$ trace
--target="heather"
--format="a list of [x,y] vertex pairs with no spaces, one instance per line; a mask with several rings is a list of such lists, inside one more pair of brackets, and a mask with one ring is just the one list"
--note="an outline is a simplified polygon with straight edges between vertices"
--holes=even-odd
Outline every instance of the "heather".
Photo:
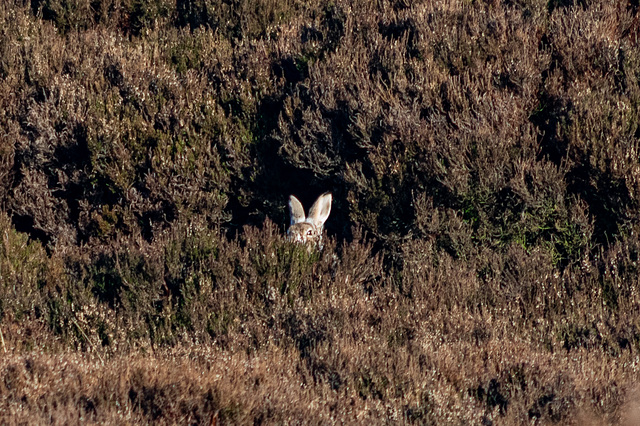
[[[637,2],[553,1],[435,1],[114,0],[13,0],[0,4],[0,419],[7,424],[145,423],[164,424],[400,423],[433,424],[635,424],[640,416],[640,273],[640,91],[639,6]],[[308,249],[285,240],[288,195],[293,194],[307,207],[326,190],[334,196],[323,250]]]

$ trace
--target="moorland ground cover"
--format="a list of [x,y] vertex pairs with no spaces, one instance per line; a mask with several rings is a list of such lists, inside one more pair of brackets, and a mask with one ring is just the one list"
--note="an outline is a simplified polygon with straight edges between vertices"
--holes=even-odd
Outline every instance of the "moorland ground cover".
[[[638,259],[640,251],[640,65],[638,1],[552,1],[256,0],[14,0],[0,3],[0,415],[3,423],[83,423],[234,424],[238,423],[631,424],[639,417],[640,307]],[[285,241],[288,195],[295,194],[306,207],[322,192],[332,191],[334,201],[324,251],[310,251]]]

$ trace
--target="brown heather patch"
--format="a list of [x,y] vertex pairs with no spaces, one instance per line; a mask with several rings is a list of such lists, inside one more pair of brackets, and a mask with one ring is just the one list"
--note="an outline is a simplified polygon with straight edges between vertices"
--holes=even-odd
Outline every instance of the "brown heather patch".
[[[271,1],[18,0],[0,4],[0,332],[0,423],[155,424],[410,423],[425,424],[637,424],[639,415],[640,285],[640,174],[638,2],[501,1]],[[292,192],[306,205],[327,189],[335,196],[322,253],[285,241],[286,199]]]
[[389,422],[464,423],[477,424],[493,420],[505,424],[522,424],[539,418],[566,424],[581,424],[586,418],[609,424],[633,415],[633,380],[637,378],[637,359],[624,355],[613,368],[603,368],[604,357],[587,350],[555,355],[528,345],[507,340],[491,339],[480,350],[475,343],[443,343],[432,338],[417,338],[421,356],[416,357],[404,348],[393,350],[370,339],[347,339],[336,341],[332,349],[320,344],[313,352],[329,366],[339,367],[335,373],[349,379],[342,385],[314,375],[309,365],[294,348],[285,350],[269,344],[254,352],[221,350],[209,344],[183,345],[146,354],[114,355],[103,362],[93,355],[64,351],[54,354],[39,349],[23,354],[10,352],[4,355],[0,364],[3,423],[40,422],[65,423],[87,421],[92,423],[151,422],[169,423],[182,422],[208,423],[215,414],[222,423],[275,422],[322,422],[333,421],[385,423]]

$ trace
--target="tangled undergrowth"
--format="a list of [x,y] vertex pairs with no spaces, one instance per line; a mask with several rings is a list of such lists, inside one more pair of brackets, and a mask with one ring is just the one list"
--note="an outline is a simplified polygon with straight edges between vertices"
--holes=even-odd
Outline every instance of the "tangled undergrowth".
[[[638,1],[425,1],[121,0],[14,0],[0,4],[0,417],[3,423],[219,423],[629,424],[640,418],[640,273],[640,75]],[[294,193],[306,206],[327,190],[334,199],[324,251],[308,250],[284,240],[287,196]]]

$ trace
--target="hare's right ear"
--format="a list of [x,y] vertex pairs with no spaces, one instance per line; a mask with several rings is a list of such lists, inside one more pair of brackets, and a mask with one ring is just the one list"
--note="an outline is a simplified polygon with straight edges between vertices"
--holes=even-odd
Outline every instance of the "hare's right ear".
[[315,202],[310,209],[309,213],[309,217],[307,221],[313,223],[314,225],[322,230],[325,222],[330,215],[332,199],[332,193],[325,193],[318,198]]
[[289,201],[290,225],[297,223],[302,222],[306,219],[304,210],[302,205],[300,201],[294,196],[290,194]]

